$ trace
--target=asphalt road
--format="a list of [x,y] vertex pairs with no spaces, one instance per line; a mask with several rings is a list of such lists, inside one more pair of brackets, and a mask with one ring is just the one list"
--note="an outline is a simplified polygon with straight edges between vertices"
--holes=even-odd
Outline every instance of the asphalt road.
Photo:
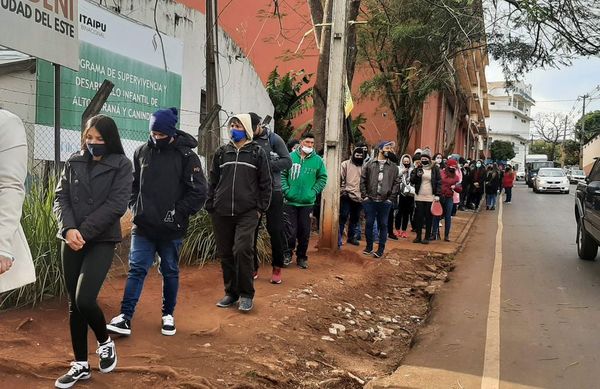
[[[497,212],[482,211],[474,225],[463,252],[456,256],[457,269],[452,273],[452,279],[435,299],[433,312],[429,323],[420,336],[415,347],[395,374],[387,380],[388,387],[407,388],[600,388],[600,260],[589,262],[579,260],[576,254],[573,186],[570,195],[550,194],[535,194],[522,183],[514,189],[513,204],[503,206],[501,222]],[[500,224],[503,232],[496,236]]]

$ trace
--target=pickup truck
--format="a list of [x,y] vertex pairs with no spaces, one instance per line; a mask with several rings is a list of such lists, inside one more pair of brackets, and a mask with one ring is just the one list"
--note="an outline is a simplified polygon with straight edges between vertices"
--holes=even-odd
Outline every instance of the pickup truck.
[[595,260],[597,254],[600,241],[600,159],[597,158],[589,174],[586,178],[584,182],[580,182],[577,187],[575,201],[575,215],[577,223],[577,248],[579,257],[584,260]]

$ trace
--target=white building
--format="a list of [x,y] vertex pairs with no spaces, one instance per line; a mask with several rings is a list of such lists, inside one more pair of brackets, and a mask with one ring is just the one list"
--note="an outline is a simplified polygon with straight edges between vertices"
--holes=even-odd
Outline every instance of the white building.
[[527,153],[528,141],[530,137],[530,126],[533,119],[531,116],[531,109],[535,104],[535,100],[531,97],[532,93],[532,86],[521,83],[516,84],[508,91],[505,82],[488,82],[488,93],[490,113],[490,117],[486,120],[488,126],[489,136],[488,140],[489,144],[495,140],[507,141],[513,144],[516,155],[511,162],[518,165],[521,171],[524,169],[525,157]]
[[[160,1],[155,12],[155,1],[139,0],[122,0],[117,3],[98,0],[79,0],[80,67],[76,73],[63,68],[61,99],[62,110],[61,155],[62,160],[80,147],[79,132],[81,113],[97,89],[97,84],[105,78],[115,82],[115,87],[102,112],[116,119],[120,129],[129,125],[135,129],[137,135],[124,138],[124,145],[128,154],[143,141],[147,130],[147,116],[158,108],[180,106],[180,129],[196,136],[203,114],[211,107],[206,107],[206,68],[205,64],[206,20],[203,13],[172,1]],[[53,114],[53,81],[48,76],[49,64],[34,58],[7,50],[0,50],[0,108],[8,109],[22,118],[30,132],[30,150],[35,160],[52,160],[54,153],[52,122]],[[249,59],[228,35],[219,27],[217,71],[218,98],[223,111],[219,114],[222,141],[227,138],[226,122],[230,114],[253,111],[262,116],[273,115],[273,106],[262,82]],[[167,102],[160,101],[158,89],[172,91]],[[98,24],[90,27],[85,22],[91,15]],[[168,70],[167,82],[161,81]],[[153,25],[156,16],[157,28]]]

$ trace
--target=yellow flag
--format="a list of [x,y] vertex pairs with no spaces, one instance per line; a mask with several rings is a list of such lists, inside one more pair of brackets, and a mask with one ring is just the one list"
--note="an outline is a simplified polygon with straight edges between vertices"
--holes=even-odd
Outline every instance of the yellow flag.
[[344,103],[345,117],[347,118],[353,110],[354,106],[350,88],[348,84],[347,77],[344,79],[345,97]]

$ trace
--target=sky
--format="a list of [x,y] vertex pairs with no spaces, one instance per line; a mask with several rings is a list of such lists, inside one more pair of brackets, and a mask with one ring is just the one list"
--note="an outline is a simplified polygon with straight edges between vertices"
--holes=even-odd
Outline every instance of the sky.
[[[570,113],[578,97],[591,92],[600,85],[600,58],[593,57],[579,59],[573,62],[572,66],[559,69],[539,69],[531,72],[524,77],[524,82],[532,85],[532,97],[537,101],[532,113],[545,112],[555,112]],[[500,66],[492,61],[486,70],[487,82],[504,80]],[[596,98],[587,104],[586,112],[600,109],[600,98]],[[579,101],[575,112],[580,114],[582,102]],[[595,95],[600,95],[597,91]]]

